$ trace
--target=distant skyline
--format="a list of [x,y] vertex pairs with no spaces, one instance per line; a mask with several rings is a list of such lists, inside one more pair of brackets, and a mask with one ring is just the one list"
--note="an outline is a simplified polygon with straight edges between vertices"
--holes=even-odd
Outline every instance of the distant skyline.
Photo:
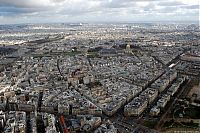
[[199,0],[0,0],[0,24],[37,23],[43,23],[76,22],[126,22],[149,21],[195,21],[199,21],[200,15]]

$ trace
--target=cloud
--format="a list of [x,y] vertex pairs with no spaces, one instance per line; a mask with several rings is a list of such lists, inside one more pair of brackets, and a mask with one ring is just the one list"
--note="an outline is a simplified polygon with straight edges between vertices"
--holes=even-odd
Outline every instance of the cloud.
[[199,11],[200,7],[199,5],[184,5],[186,6],[181,6],[181,8],[190,9],[198,9]]
[[158,6],[165,6],[163,7],[176,6],[185,5],[183,2],[179,1],[162,1],[158,3]]
[[41,1],[37,0],[39,1],[31,0],[0,0],[0,6],[8,6],[12,7],[25,8],[30,8],[41,7],[49,4],[48,2],[47,4],[48,0],[39,0]]
[[[157,20],[162,19],[171,19],[162,17],[170,14],[174,18],[180,14],[186,14],[188,17],[193,15],[199,16],[196,10],[200,9],[199,8],[199,3],[195,2],[198,0],[0,0],[0,19],[7,19],[9,23],[12,19],[8,17],[12,16],[14,21],[15,20],[20,22],[20,19],[25,21],[29,20],[38,22],[37,21],[42,18],[45,21],[50,21],[54,20],[61,21],[66,21],[70,20],[75,21],[79,21],[83,20],[88,21],[94,21],[92,20],[99,21],[104,20],[109,21],[109,19],[113,21],[125,20],[128,21],[137,20],[137,18],[141,20],[149,20],[153,19]],[[184,16],[181,17],[184,19]]]

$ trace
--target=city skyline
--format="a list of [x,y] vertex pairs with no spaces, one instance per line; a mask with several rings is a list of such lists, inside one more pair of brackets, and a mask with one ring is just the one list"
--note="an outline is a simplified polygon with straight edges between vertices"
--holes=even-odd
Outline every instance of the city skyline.
[[137,22],[160,21],[178,21],[182,22],[187,21],[193,21],[199,22],[199,1],[193,0],[171,0],[167,1],[161,0],[141,0],[143,1],[135,0],[81,0],[42,0],[38,1],[30,0],[0,0],[0,24],[7,24],[30,23],[46,23],[69,22]]

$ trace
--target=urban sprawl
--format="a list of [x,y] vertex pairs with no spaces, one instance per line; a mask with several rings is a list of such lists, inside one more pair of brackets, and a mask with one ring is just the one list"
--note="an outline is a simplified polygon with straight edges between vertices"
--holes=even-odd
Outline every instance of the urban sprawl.
[[0,119],[0,132],[11,133],[74,133],[78,132],[85,133],[150,133],[170,131],[182,131],[199,132],[200,123],[200,37],[199,26],[194,24],[153,24],[149,23],[139,24],[94,24],[80,23],[64,24],[46,24],[0,25]]

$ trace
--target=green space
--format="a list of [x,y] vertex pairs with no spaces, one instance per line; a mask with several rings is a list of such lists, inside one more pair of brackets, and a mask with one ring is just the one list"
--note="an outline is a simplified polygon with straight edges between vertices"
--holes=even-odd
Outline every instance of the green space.
[[87,85],[88,88],[93,88],[97,86],[102,86],[102,84],[98,81],[94,81],[96,82],[92,82],[88,84]]
[[168,128],[178,128],[176,127],[181,128],[186,128],[184,127],[189,128],[198,128],[199,126],[199,124],[197,123],[192,122],[194,121],[188,122],[179,122],[181,123],[177,122],[174,122],[174,120],[170,120],[170,121],[165,122],[163,126],[163,127]]
[[0,70],[1,72],[4,68],[4,66],[2,65],[0,65]]
[[[31,55],[35,58],[50,57],[60,55],[73,56],[81,54],[83,54],[83,52],[79,51],[67,51],[65,52],[54,52],[39,54],[33,54]],[[99,56],[97,52],[88,52],[87,55],[88,58],[98,58]]]
[[171,128],[174,122],[173,120],[169,120],[171,121],[166,121],[163,126],[164,127],[169,128],[170,126]]
[[88,58],[98,58],[100,56],[96,53],[98,52],[88,52],[87,55]]
[[187,122],[181,122],[182,124],[187,126],[196,128],[200,126],[199,125],[198,123],[189,122],[185,123]]
[[64,54],[70,56],[74,56],[79,54],[83,54],[82,53],[81,51],[67,51],[69,52],[65,52]]
[[46,54],[32,54],[33,58],[37,58],[48,57],[52,57],[52,55]]
[[189,108],[185,109],[185,115],[188,116],[193,119],[200,119],[200,107],[196,107],[192,106]]
[[183,114],[183,108],[182,108],[175,110],[174,115],[175,118],[179,118],[179,114]]
[[50,55],[62,55],[64,53],[62,52],[51,52]]
[[157,123],[157,121],[153,121],[147,120],[144,122],[144,126],[151,128],[154,128]]
[[[200,119],[200,107],[195,106],[191,105],[189,105],[185,106],[185,110],[183,106],[182,107],[183,103],[180,103],[181,105],[176,106],[173,112],[175,112],[173,114],[175,118],[179,118],[179,114],[183,114],[183,118]],[[190,107],[187,107],[188,106]]]

